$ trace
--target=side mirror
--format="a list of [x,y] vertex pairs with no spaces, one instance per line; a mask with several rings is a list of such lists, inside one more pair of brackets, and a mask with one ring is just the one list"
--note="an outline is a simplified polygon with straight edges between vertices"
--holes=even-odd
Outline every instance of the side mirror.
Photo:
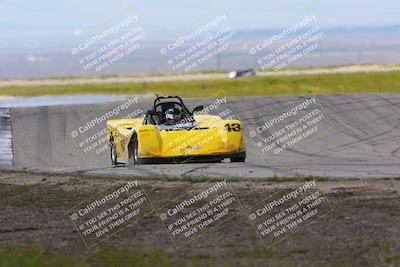
[[147,113],[147,115],[153,116],[157,114],[155,110],[148,110]]
[[203,105],[199,105],[201,106],[197,106],[193,109],[193,113],[194,112],[202,111],[204,109]]

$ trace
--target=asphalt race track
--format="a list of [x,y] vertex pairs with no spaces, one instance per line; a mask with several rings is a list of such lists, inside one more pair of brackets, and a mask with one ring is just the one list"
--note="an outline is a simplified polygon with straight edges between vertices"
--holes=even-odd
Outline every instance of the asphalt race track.
[[[80,172],[90,174],[113,175],[136,175],[144,177],[206,177],[259,178],[278,176],[290,177],[310,175],[332,177],[354,177],[371,178],[400,176],[400,94],[353,94],[349,95],[326,95],[316,96],[316,104],[282,122],[275,125],[276,129],[286,127],[290,122],[297,121],[305,114],[318,108],[323,116],[314,132],[276,155],[271,151],[261,151],[262,135],[272,134],[273,127],[254,137],[250,137],[250,132],[275,117],[306,101],[311,101],[313,97],[257,97],[231,98],[210,113],[220,112],[228,109],[244,122],[246,133],[247,158],[245,163],[231,163],[227,160],[221,163],[204,163],[172,164],[110,167],[109,151],[99,148],[105,145],[104,134],[105,122],[101,116],[121,105],[121,101],[104,104],[48,106],[41,107],[11,108],[12,139],[15,168],[55,172]],[[147,96],[142,96],[127,109],[125,115],[139,110],[143,111],[151,107],[151,99]],[[206,105],[215,103],[216,99],[198,100],[193,99],[185,101],[190,108],[200,104]],[[115,118],[123,117],[122,111]],[[281,147],[276,142],[274,148]]]

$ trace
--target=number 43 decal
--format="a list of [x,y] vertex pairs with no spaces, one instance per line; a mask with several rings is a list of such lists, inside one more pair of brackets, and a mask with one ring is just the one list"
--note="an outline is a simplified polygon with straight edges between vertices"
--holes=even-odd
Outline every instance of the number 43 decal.
[[237,123],[234,123],[230,124],[226,124],[225,126],[225,130],[229,132],[234,131],[240,131],[241,129],[241,125]]

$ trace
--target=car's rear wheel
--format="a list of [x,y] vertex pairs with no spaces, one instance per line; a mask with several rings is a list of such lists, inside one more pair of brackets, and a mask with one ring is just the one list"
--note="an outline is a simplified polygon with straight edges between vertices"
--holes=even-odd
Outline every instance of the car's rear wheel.
[[241,152],[243,153],[240,153],[234,156],[230,157],[230,161],[233,162],[245,162],[246,157],[246,153],[245,152]]
[[230,158],[231,162],[245,162],[245,158],[231,158],[231,160]]
[[112,166],[116,166],[118,165],[118,161],[116,149],[116,146],[113,140],[110,140],[110,146],[111,156],[111,160]]

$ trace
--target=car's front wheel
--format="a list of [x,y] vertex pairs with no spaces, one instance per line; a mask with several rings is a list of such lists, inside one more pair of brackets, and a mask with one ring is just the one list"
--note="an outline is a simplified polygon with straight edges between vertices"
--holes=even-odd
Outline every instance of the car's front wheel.
[[112,166],[117,166],[118,164],[117,154],[116,150],[116,146],[113,140],[110,140],[110,146],[111,156],[111,160]]
[[138,154],[138,142],[136,138],[134,141],[133,161],[135,165],[139,165],[140,163],[139,157]]
[[129,147],[129,163],[132,165],[138,165],[142,164],[142,160],[139,157],[139,152],[138,154],[139,148],[139,143],[135,135],[131,140]]

